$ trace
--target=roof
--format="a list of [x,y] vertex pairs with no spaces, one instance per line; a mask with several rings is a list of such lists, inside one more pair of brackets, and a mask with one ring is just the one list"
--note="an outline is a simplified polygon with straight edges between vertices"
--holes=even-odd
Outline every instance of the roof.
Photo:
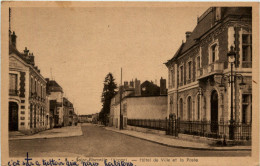
[[188,38],[184,44],[183,42],[172,58],[165,63],[167,65],[173,60],[183,54],[194,46],[199,43],[199,40],[198,39],[200,38],[209,31],[213,28],[218,24],[222,22],[227,16],[237,16],[240,18],[243,16],[252,16],[252,8],[250,7],[222,7],[221,10],[221,20],[215,24],[214,25],[212,24],[216,21],[214,20],[213,20],[215,15],[214,10],[215,12],[215,8],[212,7],[207,10],[198,18],[198,22],[196,26],[189,37]]
[[63,92],[63,90],[61,86],[54,80],[49,80],[47,83],[47,87],[48,91],[53,92]]

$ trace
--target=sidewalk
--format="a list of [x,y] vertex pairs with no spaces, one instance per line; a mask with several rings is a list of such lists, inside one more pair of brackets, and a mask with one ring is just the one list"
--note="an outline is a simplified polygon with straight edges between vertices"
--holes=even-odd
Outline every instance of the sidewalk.
[[205,143],[201,143],[193,142],[188,141],[179,139],[172,136],[162,135],[153,134],[140,132],[129,130],[119,130],[115,128],[109,127],[104,127],[105,129],[123,134],[124,134],[138,138],[153,142],[164,145],[177,148],[191,149],[196,150],[206,150],[225,151],[242,151],[240,150],[247,151],[251,151],[251,146],[241,146],[223,147],[214,147],[209,145]]
[[81,128],[81,125],[77,125],[79,126],[68,126],[60,128],[55,128],[48,130],[43,131],[33,135],[25,135],[19,132],[9,132],[9,140],[24,140],[44,138],[44,139],[49,138],[66,137],[79,136],[83,135]]

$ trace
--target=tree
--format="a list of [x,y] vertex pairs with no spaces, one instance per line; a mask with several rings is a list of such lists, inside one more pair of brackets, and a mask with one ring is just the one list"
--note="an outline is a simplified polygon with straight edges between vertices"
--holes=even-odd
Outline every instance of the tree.
[[108,117],[110,112],[110,107],[111,99],[116,95],[117,91],[117,86],[115,82],[114,83],[115,79],[113,77],[112,73],[108,73],[105,78],[104,82],[104,86],[101,99],[102,105],[103,108],[102,108],[100,113],[99,116],[100,121],[105,125],[107,125],[108,121]]

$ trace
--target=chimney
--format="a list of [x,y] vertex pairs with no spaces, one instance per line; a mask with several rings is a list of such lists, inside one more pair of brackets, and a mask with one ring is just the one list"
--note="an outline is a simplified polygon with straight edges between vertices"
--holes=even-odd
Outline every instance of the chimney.
[[124,81],[124,89],[128,88],[128,81]]
[[160,95],[166,95],[167,94],[166,87],[166,79],[163,79],[161,76],[160,83]]
[[130,87],[132,87],[133,89],[134,85],[134,81],[132,81],[134,80],[130,81]]
[[13,33],[11,36],[11,43],[15,48],[16,46],[16,41],[17,35],[16,37],[14,30]]
[[33,53],[29,53],[29,58],[30,64],[34,66],[35,64],[34,60],[34,56]]
[[188,31],[184,34],[186,34],[186,43],[187,41],[190,36],[192,32]]
[[27,56],[29,52],[30,51],[26,48],[28,47],[25,47],[24,54]]
[[140,80],[135,79],[135,91],[134,89],[135,93],[135,96],[140,96],[141,94],[141,87]]

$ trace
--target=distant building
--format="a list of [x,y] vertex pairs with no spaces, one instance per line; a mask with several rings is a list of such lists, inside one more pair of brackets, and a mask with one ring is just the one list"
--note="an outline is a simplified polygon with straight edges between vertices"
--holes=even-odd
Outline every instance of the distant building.
[[91,123],[93,119],[93,116],[96,114],[90,114],[86,115],[79,115],[78,118],[80,123]]
[[64,126],[67,126],[72,125],[73,121],[73,117],[74,111],[73,105],[67,98],[63,97],[63,122]]
[[44,78],[41,74],[39,69],[35,64],[34,57],[33,53],[29,53],[29,51],[26,47],[23,53],[19,52],[16,47],[16,39],[17,37],[13,31],[13,33],[9,32],[9,131],[20,131],[28,134],[37,132],[46,129],[48,121],[47,119],[48,113],[46,95],[46,82]]
[[[160,88],[152,82],[146,81],[140,84],[140,80],[130,81],[130,85],[128,85],[128,82],[124,82],[124,85],[122,89],[121,111],[122,117],[122,124],[125,129],[127,125],[127,119],[165,119],[167,115],[167,99],[166,80],[161,78],[161,83]],[[111,101],[110,112],[109,125],[118,128],[120,124],[120,90],[116,95]]]
[[54,80],[49,80],[47,77],[46,79],[47,83],[47,87],[49,96],[48,96],[51,103],[50,104],[50,108],[52,114],[53,112],[54,127],[60,127],[64,125],[64,119],[63,121],[64,116],[63,106],[63,90],[61,86]]

